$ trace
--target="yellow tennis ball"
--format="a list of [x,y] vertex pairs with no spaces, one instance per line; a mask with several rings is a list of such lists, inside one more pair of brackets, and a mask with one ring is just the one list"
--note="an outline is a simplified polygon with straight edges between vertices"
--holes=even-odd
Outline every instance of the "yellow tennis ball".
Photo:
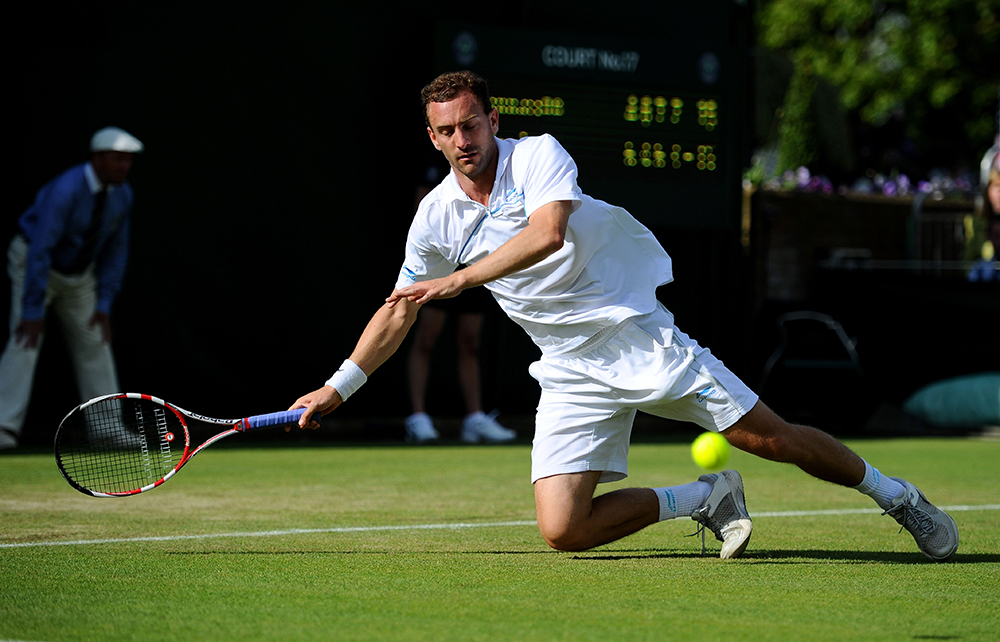
[[700,435],[693,443],[691,448],[692,456],[696,464],[702,468],[711,471],[717,471],[722,469],[728,461],[730,450],[729,442],[721,434],[712,432],[707,432]]

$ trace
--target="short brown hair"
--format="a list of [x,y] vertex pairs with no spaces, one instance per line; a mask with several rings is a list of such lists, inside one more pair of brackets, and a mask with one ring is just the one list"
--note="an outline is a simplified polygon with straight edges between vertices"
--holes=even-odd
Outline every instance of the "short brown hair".
[[489,114],[492,108],[488,86],[485,79],[471,71],[445,72],[423,88],[421,92],[421,101],[426,125],[430,125],[427,115],[427,107],[431,102],[441,103],[451,101],[463,92],[469,92],[475,97],[482,107],[485,114]]

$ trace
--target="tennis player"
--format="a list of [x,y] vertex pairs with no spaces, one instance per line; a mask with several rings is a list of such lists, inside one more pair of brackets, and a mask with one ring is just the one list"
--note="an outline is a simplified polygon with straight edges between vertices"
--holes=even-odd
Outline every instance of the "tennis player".
[[499,113],[491,107],[486,81],[468,71],[440,75],[421,92],[430,142],[447,157],[453,171],[421,203],[409,230],[403,267],[393,292],[371,320],[350,357],[323,387],[299,398],[292,407],[327,413],[349,398],[399,346],[422,304],[482,285],[490,290],[504,311],[528,333],[542,353],[529,371],[541,386],[532,454],[532,474],[539,528],[547,544],[559,550],[583,550],[622,538],[661,520],[689,516],[722,541],[721,558],[741,556],[753,531],[745,504],[742,477],[735,471],[704,475],[689,484],[666,488],[628,488],[593,497],[598,484],[626,478],[630,433],[636,411],[695,423],[707,430],[721,432],[733,446],[769,460],[792,463],[817,478],[856,489],[870,497],[914,536],[921,551],[933,560],[946,560],[956,551],[959,539],[956,523],[909,482],[885,476],[839,442],[819,429],[786,423],[707,350],[676,328],[672,315],[655,298],[655,288],[672,280],[671,260],[654,236],[626,211],[581,193],[574,161],[552,136],[527,137],[516,141],[497,139]]

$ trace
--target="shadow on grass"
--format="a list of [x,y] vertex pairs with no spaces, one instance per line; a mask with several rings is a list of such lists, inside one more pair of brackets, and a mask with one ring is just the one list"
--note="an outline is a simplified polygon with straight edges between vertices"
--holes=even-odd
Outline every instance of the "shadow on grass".
[[[768,550],[747,552],[740,559],[740,563],[767,564],[800,564],[823,563],[873,564],[933,564],[920,553],[892,553],[869,551],[803,550]],[[406,551],[410,555],[467,556],[481,555],[486,556],[561,555],[576,561],[595,561],[717,559],[718,551],[710,551],[704,555],[697,551],[643,549],[639,550],[601,551],[568,553],[551,550],[422,551],[418,550]],[[165,555],[183,555],[200,556],[223,555],[239,556],[250,555],[270,556],[291,555],[400,555],[400,550],[250,550],[164,551]],[[1000,554],[958,554],[943,564],[963,564],[1000,563]]]
[[[821,562],[868,564],[934,564],[920,552],[897,553],[870,551],[804,550],[763,550],[746,552],[740,559],[745,562],[760,564],[807,564]],[[716,558],[719,553],[711,551],[704,555],[699,551],[684,552],[672,551],[668,552],[644,551],[632,551],[596,552],[591,554],[583,553],[575,555],[573,559],[600,561],[633,559],[684,558]],[[963,554],[959,552],[944,564],[961,564],[1000,563],[1000,554]]]

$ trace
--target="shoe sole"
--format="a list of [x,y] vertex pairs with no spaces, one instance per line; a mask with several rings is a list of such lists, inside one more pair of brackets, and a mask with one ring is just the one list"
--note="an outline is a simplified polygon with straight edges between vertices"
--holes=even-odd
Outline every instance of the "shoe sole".
[[742,532],[740,538],[732,542],[736,547],[730,546],[730,542],[725,542],[720,553],[720,559],[733,559],[741,557],[748,545],[752,534],[752,521],[749,519],[741,519],[734,522],[739,525]]

